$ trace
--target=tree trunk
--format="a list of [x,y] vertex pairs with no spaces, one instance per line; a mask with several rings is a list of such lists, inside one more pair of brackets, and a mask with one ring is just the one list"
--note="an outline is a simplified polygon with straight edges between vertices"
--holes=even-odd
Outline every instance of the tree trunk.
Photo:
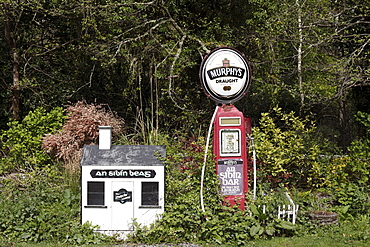
[[296,0],[296,4],[298,8],[298,13],[297,11],[298,17],[298,25],[299,39],[299,43],[297,53],[297,68],[299,88],[300,98],[300,114],[302,117],[305,100],[305,96],[303,87],[302,70],[302,51],[303,39],[302,26],[301,7],[299,0]]
[[8,4],[3,2],[4,12],[4,31],[6,40],[10,50],[13,57],[13,65],[12,63],[13,71],[12,69],[13,77],[13,81],[11,86],[10,86],[12,94],[12,104],[11,108],[13,119],[19,120],[20,116],[20,79],[19,72],[20,60],[17,48],[16,34],[17,32],[16,28],[16,24],[12,25],[11,12]]
[[20,62],[18,53],[14,47],[13,52],[13,76],[12,95],[12,105],[13,119],[18,120],[20,119],[20,95],[19,66]]

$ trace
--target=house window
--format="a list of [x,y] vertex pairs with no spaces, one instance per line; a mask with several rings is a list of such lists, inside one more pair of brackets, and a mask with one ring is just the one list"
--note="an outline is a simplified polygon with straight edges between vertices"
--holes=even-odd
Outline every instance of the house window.
[[157,182],[142,182],[142,190],[141,205],[159,205],[159,192],[158,187],[159,189],[159,183]]
[[105,183],[103,182],[87,182],[87,205],[104,205],[104,197]]

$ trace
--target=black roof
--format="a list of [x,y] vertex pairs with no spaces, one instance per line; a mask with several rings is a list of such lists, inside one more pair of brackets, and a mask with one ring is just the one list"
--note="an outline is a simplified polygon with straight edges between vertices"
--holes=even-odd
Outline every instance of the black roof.
[[97,165],[100,166],[165,166],[161,159],[166,157],[166,146],[158,145],[112,145],[110,150],[99,150],[99,145],[86,145],[84,148],[82,157],[81,162],[81,166]]

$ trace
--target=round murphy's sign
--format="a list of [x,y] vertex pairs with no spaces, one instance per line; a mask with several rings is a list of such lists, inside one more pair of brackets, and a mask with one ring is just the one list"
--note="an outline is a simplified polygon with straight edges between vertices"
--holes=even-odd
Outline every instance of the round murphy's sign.
[[230,104],[235,102],[242,98],[246,93],[251,83],[251,69],[245,57],[238,51],[232,48],[223,47],[215,49],[206,56],[201,65],[199,74],[202,85],[206,95],[216,102],[224,104]]

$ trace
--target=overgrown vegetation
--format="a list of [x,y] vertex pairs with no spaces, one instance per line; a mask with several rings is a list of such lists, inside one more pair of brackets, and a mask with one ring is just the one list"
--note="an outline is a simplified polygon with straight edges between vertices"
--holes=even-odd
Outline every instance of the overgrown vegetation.
[[63,161],[66,165],[70,172],[74,172],[79,169],[79,165],[84,145],[89,145],[96,144],[99,135],[98,126],[112,126],[112,133],[117,135],[122,132],[124,121],[122,118],[118,117],[112,112],[105,109],[102,105],[87,104],[83,100],[73,105],[68,106],[66,110],[67,114],[66,121],[62,126],[61,130],[47,135],[42,138],[42,147],[46,152],[60,161]]
[[9,129],[0,132],[0,148],[1,152],[0,167],[0,174],[15,171],[25,170],[36,167],[42,167],[52,163],[52,158],[41,149],[41,141],[42,137],[61,128],[65,120],[63,109],[59,107],[47,112],[43,107],[30,112],[22,121],[12,121],[8,123]]
[[[369,112],[369,44],[368,40],[369,0],[358,1],[304,0],[232,0],[205,1],[173,0],[140,1],[126,0],[104,1],[83,1],[82,5],[76,1],[54,0],[37,0],[19,1],[1,0],[0,5],[0,71],[1,75],[0,106],[0,119],[21,119],[39,106],[49,109],[84,99],[89,103],[106,103],[126,121],[128,128],[136,130],[143,129],[165,133],[179,131],[196,135],[206,130],[214,104],[204,96],[198,78],[199,65],[204,57],[210,50],[223,46],[233,47],[241,51],[249,60],[253,71],[253,81],[248,95],[235,104],[258,123],[261,113],[269,112],[275,105],[280,105],[284,112],[294,111],[301,116],[316,120],[317,128],[324,136],[333,140],[344,149],[362,133],[352,117],[358,111]],[[1,121],[0,129],[7,129],[6,121]]]
[[[101,236],[93,234],[90,226],[79,224],[78,202],[79,160],[82,146],[96,142],[98,125],[112,125],[119,144],[163,144],[168,146],[166,212],[155,227],[148,229],[138,227],[130,240],[150,242],[189,242],[224,244],[242,244],[252,240],[294,235],[299,236],[344,234],[340,241],[367,241],[365,225],[369,223],[370,157],[369,38],[370,0],[357,1],[303,0],[234,0],[202,1],[176,0],[135,1],[129,0],[97,1],[33,0],[21,1],[1,0],[0,5],[0,76],[1,80],[0,101],[0,210],[2,214],[0,238],[10,245],[22,241],[40,241],[77,244],[105,241]],[[240,50],[248,59],[253,70],[253,82],[247,96],[235,103],[238,108],[254,120],[253,134],[257,155],[258,196],[256,200],[248,199],[246,212],[223,206],[211,158],[207,161],[206,192],[206,213],[199,210],[199,180],[204,144],[203,138],[215,104],[204,96],[198,77],[199,65],[208,51],[222,46],[229,46]],[[276,220],[276,206],[286,202],[285,192],[301,207],[295,230],[285,222]],[[305,214],[310,211],[332,211],[339,215],[338,226],[320,227]],[[264,213],[254,205],[266,205],[268,211]],[[50,224],[57,224],[54,232]],[[70,103],[66,110],[60,107]]]
[[[219,193],[219,183],[214,171],[214,163],[210,160],[208,164],[206,179],[206,212],[201,211],[199,203],[199,189],[201,158],[203,150],[201,142],[192,141],[187,145],[181,145],[186,148],[184,152],[179,153],[176,145],[171,147],[168,158],[167,203],[166,211],[161,220],[152,228],[140,227],[132,236],[131,241],[144,243],[183,242],[196,242],[204,244],[231,245],[246,245],[251,241],[258,239],[270,239],[277,236],[302,236],[314,234],[326,235],[329,231],[334,236],[344,234],[343,243],[353,241],[368,241],[368,230],[370,202],[368,191],[369,185],[365,169],[369,169],[369,155],[361,155],[364,151],[357,142],[352,144],[350,156],[341,155],[331,156],[327,154],[328,143],[324,143],[318,138],[312,138],[315,134],[315,126],[306,120],[302,120],[292,113],[286,114],[282,113],[280,108],[276,108],[272,114],[263,114],[260,127],[254,129],[258,159],[258,194],[256,200],[249,198],[246,203],[247,211],[240,211],[223,205],[222,198]],[[297,224],[293,225],[287,221],[277,219],[277,207],[290,204],[284,193],[289,193],[293,199],[300,207]],[[317,211],[332,212],[337,213],[339,220],[337,225],[317,227],[322,223],[310,220],[308,213]],[[352,150],[355,145],[359,151]],[[364,126],[369,123],[362,120]],[[263,212],[263,204],[267,210]]]
[[113,117],[113,113],[104,110],[101,106],[89,105],[83,102],[79,102],[66,108],[67,115],[61,107],[48,112],[41,108],[31,112],[20,122],[14,121],[9,124],[10,129],[1,133],[1,141],[2,153],[0,171],[1,179],[0,212],[3,216],[0,221],[0,240],[17,242],[21,241],[40,242],[44,241],[71,244],[81,244],[98,243],[110,240],[106,237],[93,232],[94,226],[87,224],[80,225],[80,178],[79,163],[80,153],[84,145],[94,143],[98,135],[98,125],[110,125],[115,127],[114,134],[122,131],[123,119]]
[[[168,147],[166,187],[166,209],[164,214],[154,227],[150,228],[137,226],[138,230],[132,235],[129,241],[143,243],[175,243],[194,242],[204,244],[215,244],[219,245],[228,243],[232,245],[244,245],[249,241],[253,239],[258,239],[262,237],[284,236],[289,236],[293,234],[295,227],[290,222],[279,220],[273,215],[272,210],[267,213],[263,213],[262,208],[258,208],[256,203],[250,198],[247,203],[249,209],[243,212],[236,207],[232,208],[224,204],[219,191],[219,182],[215,172],[215,165],[212,159],[208,161],[204,184],[205,182],[206,187],[204,197],[206,208],[205,212],[201,211],[199,190],[200,184],[201,168],[204,154],[203,141],[188,140]],[[178,151],[182,149],[185,149],[180,153]]]
[[77,180],[69,184],[66,180],[71,180],[57,168],[59,167],[47,166],[42,168],[37,167],[31,172],[12,174],[3,177],[1,181],[2,186],[1,188],[0,213],[2,216],[0,219],[0,241],[9,243],[10,246],[12,242],[41,242],[43,241],[76,245],[87,244],[92,243],[96,244],[109,240],[106,236],[99,235],[93,232],[94,227],[87,223],[82,225],[79,221],[80,209],[80,196]]
[[[246,245],[251,242],[279,237],[331,235],[334,239],[342,234],[344,243],[350,241],[367,242],[369,234],[368,226],[370,215],[368,171],[370,167],[369,157],[368,136],[351,144],[348,155],[319,155],[328,148],[312,136],[315,132],[315,125],[297,117],[292,113],[284,114],[276,107],[273,113],[262,115],[260,127],[253,129],[258,160],[258,191],[256,200],[249,193],[245,211],[225,205],[219,191],[219,182],[214,171],[216,165],[211,157],[207,162],[204,197],[205,211],[201,211],[199,190],[204,151],[204,140],[189,138],[179,135],[175,138],[157,133],[156,144],[167,145],[166,171],[166,205],[165,212],[155,225],[149,227],[135,224],[136,229],[127,240],[132,243],[156,244],[161,243],[182,243],[187,242],[212,245]],[[2,157],[2,163],[15,166],[4,166],[1,179],[0,212],[3,216],[0,220],[0,241],[4,243],[25,242],[39,242],[81,245],[85,244],[112,243],[117,240],[93,232],[94,226],[80,223],[80,198],[78,170],[68,170],[62,160],[50,157],[41,147],[41,136],[55,131],[64,121],[63,109],[57,109],[48,113],[41,109],[36,112],[31,112],[21,123],[14,124],[20,132],[2,131],[3,144],[9,147],[7,155]],[[296,225],[277,217],[277,206],[290,204],[284,193],[289,194],[300,207]],[[316,211],[334,212],[338,214],[338,224],[318,227],[321,223],[310,220],[308,213]],[[18,145],[11,149],[10,140],[17,140],[19,146],[28,146],[27,154],[42,154],[40,161],[44,161],[46,156],[48,162],[28,162],[28,157],[17,151]],[[370,115],[358,112],[358,120],[368,128],[370,124]],[[29,137],[38,133],[38,138],[34,137],[34,145],[29,145],[29,138],[17,139],[15,133],[27,133]],[[81,132],[86,129],[91,130],[96,121],[82,121]],[[27,122],[34,122],[36,117],[40,121],[33,125],[32,132],[28,133],[29,128]],[[90,112],[91,106],[80,105],[82,113]],[[127,137],[123,136],[118,142],[128,142]],[[90,119],[86,115],[81,119]],[[129,140],[131,145],[136,140]]]

